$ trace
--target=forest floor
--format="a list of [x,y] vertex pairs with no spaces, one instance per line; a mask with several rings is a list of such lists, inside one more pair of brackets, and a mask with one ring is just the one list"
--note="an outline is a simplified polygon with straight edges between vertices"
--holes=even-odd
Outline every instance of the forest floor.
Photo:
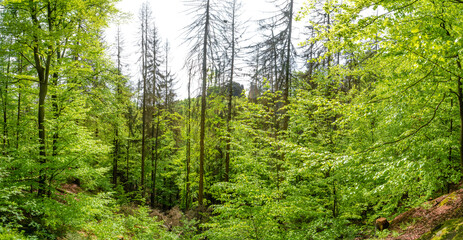
[[399,215],[392,220],[388,230],[392,232],[386,239],[391,240],[410,240],[421,239],[425,240],[430,239],[462,239],[463,233],[463,189],[460,189],[427,202],[416,208],[414,208]]
[[[436,239],[449,240],[454,240],[463,239],[463,191],[462,184],[460,184],[460,189],[424,203],[420,207],[414,208],[402,213],[390,221],[390,225],[388,229],[390,233],[388,237],[381,239],[394,240],[432,240]],[[174,228],[184,226],[185,220],[190,221],[195,218],[200,222],[207,222],[207,215],[211,214],[210,209],[191,210],[183,213],[177,206],[169,210],[165,211],[157,209],[151,209],[150,217],[155,217],[162,222],[165,229],[171,232]],[[75,184],[64,184],[59,190],[59,195],[66,194],[77,194],[83,190]],[[134,206],[123,206],[121,212],[130,213],[137,208]],[[201,214],[201,212],[208,212],[209,214]]]

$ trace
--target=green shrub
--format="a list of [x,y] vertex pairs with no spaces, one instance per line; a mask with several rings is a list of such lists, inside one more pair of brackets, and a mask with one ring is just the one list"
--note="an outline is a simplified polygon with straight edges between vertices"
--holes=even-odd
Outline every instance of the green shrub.
[[10,228],[6,227],[0,225],[0,240],[32,240],[37,238],[29,238],[20,233],[15,229]]

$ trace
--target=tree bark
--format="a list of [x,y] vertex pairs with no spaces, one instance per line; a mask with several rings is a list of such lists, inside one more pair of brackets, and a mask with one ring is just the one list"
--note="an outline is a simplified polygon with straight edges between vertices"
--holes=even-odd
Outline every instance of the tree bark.
[[[156,131],[155,133],[154,124],[153,124],[152,128],[152,137],[156,136],[155,144],[152,144],[151,155],[151,167],[152,169],[151,174],[152,188],[152,192],[150,202],[152,208],[156,207],[155,206],[156,196],[156,183],[157,165],[158,155],[157,157],[158,145],[158,133],[159,123],[156,126]],[[153,116],[154,118],[154,113],[156,110],[156,83],[157,85],[156,76],[157,69],[156,60],[156,55],[157,57],[156,49],[157,43],[156,34],[156,30],[154,27],[153,32],[154,32],[153,45],[153,73],[152,71],[153,77],[153,104]],[[158,109],[157,115],[159,115],[159,111]],[[159,122],[159,118],[158,117],[158,122]]]
[[190,124],[191,116],[191,98],[190,94],[191,82],[191,68],[189,73],[188,90],[188,103],[187,124],[187,141],[186,148],[187,146],[186,153],[186,181],[185,202],[185,207],[187,211],[189,208],[189,204],[190,184],[189,176],[190,174],[190,167],[191,155],[190,151],[191,147],[190,143],[191,123]]
[[[56,91],[58,88],[58,79],[59,77],[57,72],[54,72],[52,76],[52,84],[55,88],[55,92],[52,93],[51,97],[53,109],[53,117],[55,121],[57,121],[59,117],[59,113],[58,98]],[[52,156],[56,156],[57,154],[57,146],[59,135],[58,131],[58,127],[56,125],[55,133],[53,134],[52,151]],[[58,49],[55,62],[58,63],[58,62],[61,57],[60,51]]]
[[[291,43],[292,33],[293,11],[293,6],[294,0],[290,1],[289,17],[288,34],[287,41],[285,71],[285,77],[283,97],[283,101],[285,106],[289,106],[289,93],[290,85],[291,77],[290,79],[291,73],[290,61],[291,57]],[[286,110],[283,111],[285,115],[283,119],[283,124],[282,128],[285,132],[286,131],[288,127],[289,118],[286,114]]]
[[[19,150],[19,142],[20,128],[21,110],[21,85],[22,84],[18,83],[18,92],[17,109],[17,113],[16,132],[16,150]],[[20,56],[18,56],[18,73],[21,74],[22,74],[23,67],[22,64],[22,57]]]
[[[39,81],[39,90],[38,113],[38,126],[39,148],[39,162],[41,165],[39,172],[38,184],[39,184],[38,194],[43,196],[46,192],[46,183],[47,177],[43,167],[47,163],[46,144],[45,119],[45,102],[48,90],[48,84],[50,67],[52,59],[53,51],[52,46],[49,46],[46,50],[43,66],[42,64],[41,55],[39,47],[40,40],[36,32],[32,40],[33,58],[34,56],[35,67]],[[40,30],[41,26],[38,19],[38,10],[36,5],[30,0],[30,10],[32,22],[36,30]],[[48,27],[49,32],[53,32],[53,26],[51,18],[52,12],[50,4],[48,2]]]
[[[121,95],[122,95],[120,78],[122,74],[121,53],[121,45],[120,26],[118,25],[116,40],[117,40],[117,68],[116,91],[116,96],[117,100],[118,108],[121,103]],[[119,129],[119,125],[117,121],[117,119],[114,126],[114,132],[115,136],[114,139],[114,147],[113,166],[112,181],[114,185],[115,189],[118,185],[117,177],[118,167],[118,163],[120,148]],[[119,108],[117,111],[117,116],[119,116]]]
[[207,0],[205,29],[203,43],[203,50],[202,73],[202,89],[201,104],[200,137],[200,158],[199,181],[199,185],[198,202],[199,206],[203,206],[204,190],[204,171],[205,149],[204,143],[205,137],[205,126],[206,104],[206,97],[207,75],[207,51],[209,30],[210,18],[210,0]]
[[[3,102],[3,152],[6,156],[9,146],[8,127],[7,129],[8,121],[7,115],[8,95],[8,89],[9,85],[8,83],[8,79],[6,79],[4,89],[2,95],[4,95]],[[11,60],[9,55],[8,58],[6,73],[9,74],[10,72],[10,68]]]
[[147,68],[146,64],[147,60],[147,46],[148,42],[147,37],[147,27],[148,19],[146,6],[142,13],[142,65],[143,89],[142,112],[142,148],[141,171],[141,193],[143,198],[145,195],[145,160],[146,150],[145,152],[146,144],[146,138],[145,134],[146,130],[146,98],[147,90],[146,92],[147,78]]
[[[463,92],[462,79],[463,78],[459,77],[457,79],[457,91],[459,107],[460,127],[460,165],[462,170],[461,170],[463,173]],[[461,72],[462,69],[461,60],[459,56],[457,58],[457,65]]]

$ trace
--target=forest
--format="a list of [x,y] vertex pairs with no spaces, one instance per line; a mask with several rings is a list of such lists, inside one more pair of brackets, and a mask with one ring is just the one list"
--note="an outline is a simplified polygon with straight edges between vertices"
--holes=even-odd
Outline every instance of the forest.
[[[124,10],[117,8],[118,0],[0,0],[0,239],[381,239],[417,239],[399,237],[407,225],[389,229],[374,227],[378,219],[392,219],[416,207],[434,208],[427,202],[444,194],[455,194],[438,205],[458,198],[453,191],[460,189],[463,175],[463,60],[463,0],[299,0],[268,0],[275,7],[272,16],[249,22],[243,16],[242,0],[185,0],[192,21],[185,24],[184,41],[190,50],[184,62],[185,76],[172,70],[170,45],[159,32],[152,9],[156,7],[156,1],[141,4],[138,15],[124,21]],[[131,77],[125,65],[124,53],[132,43],[123,42],[124,34],[118,27],[114,53],[104,39],[104,31],[110,24],[133,20],[139,27],[136,47],[139,79]],[[248,41],[241,38],[251,24],[256,28],[259,41]],[[303,39],[295,39],[296,24],[302,26]],[[180,82],[187,86],[187,92],[179,93],[175,87]],[[463,207],[452,216],[463,217]]]

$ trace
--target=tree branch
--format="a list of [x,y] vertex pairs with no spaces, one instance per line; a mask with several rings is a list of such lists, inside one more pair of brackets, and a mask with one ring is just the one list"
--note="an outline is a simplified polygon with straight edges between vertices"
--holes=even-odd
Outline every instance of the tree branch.
[[365,153],[366,152],[382,147],[382,146],[394,144],[406,139],[416,134],[424,128],[428,126],[435,118],[438,110],[440,106],[445,99],[446,98],[446,94],[445,93],[443,98],[436,107],[430,120],[423,125],[421,126],[411,133],[408,134],[396,140],[388,142],[385,142],[379,145],[371,147],[363,151],[356,153],[357,154]]
[[[426,75],[404,89],[402,91],[398,92],[398,94],[406,92],[409,89],[415,86],[419,83],[427,78],[434,70],[434,68],[432,68]],[[392,98],[393,96],[389,96],[384,98],[378,99],[368,102],[368,104],[375,103]],[[397,95],[393,95],[395,96]]]

